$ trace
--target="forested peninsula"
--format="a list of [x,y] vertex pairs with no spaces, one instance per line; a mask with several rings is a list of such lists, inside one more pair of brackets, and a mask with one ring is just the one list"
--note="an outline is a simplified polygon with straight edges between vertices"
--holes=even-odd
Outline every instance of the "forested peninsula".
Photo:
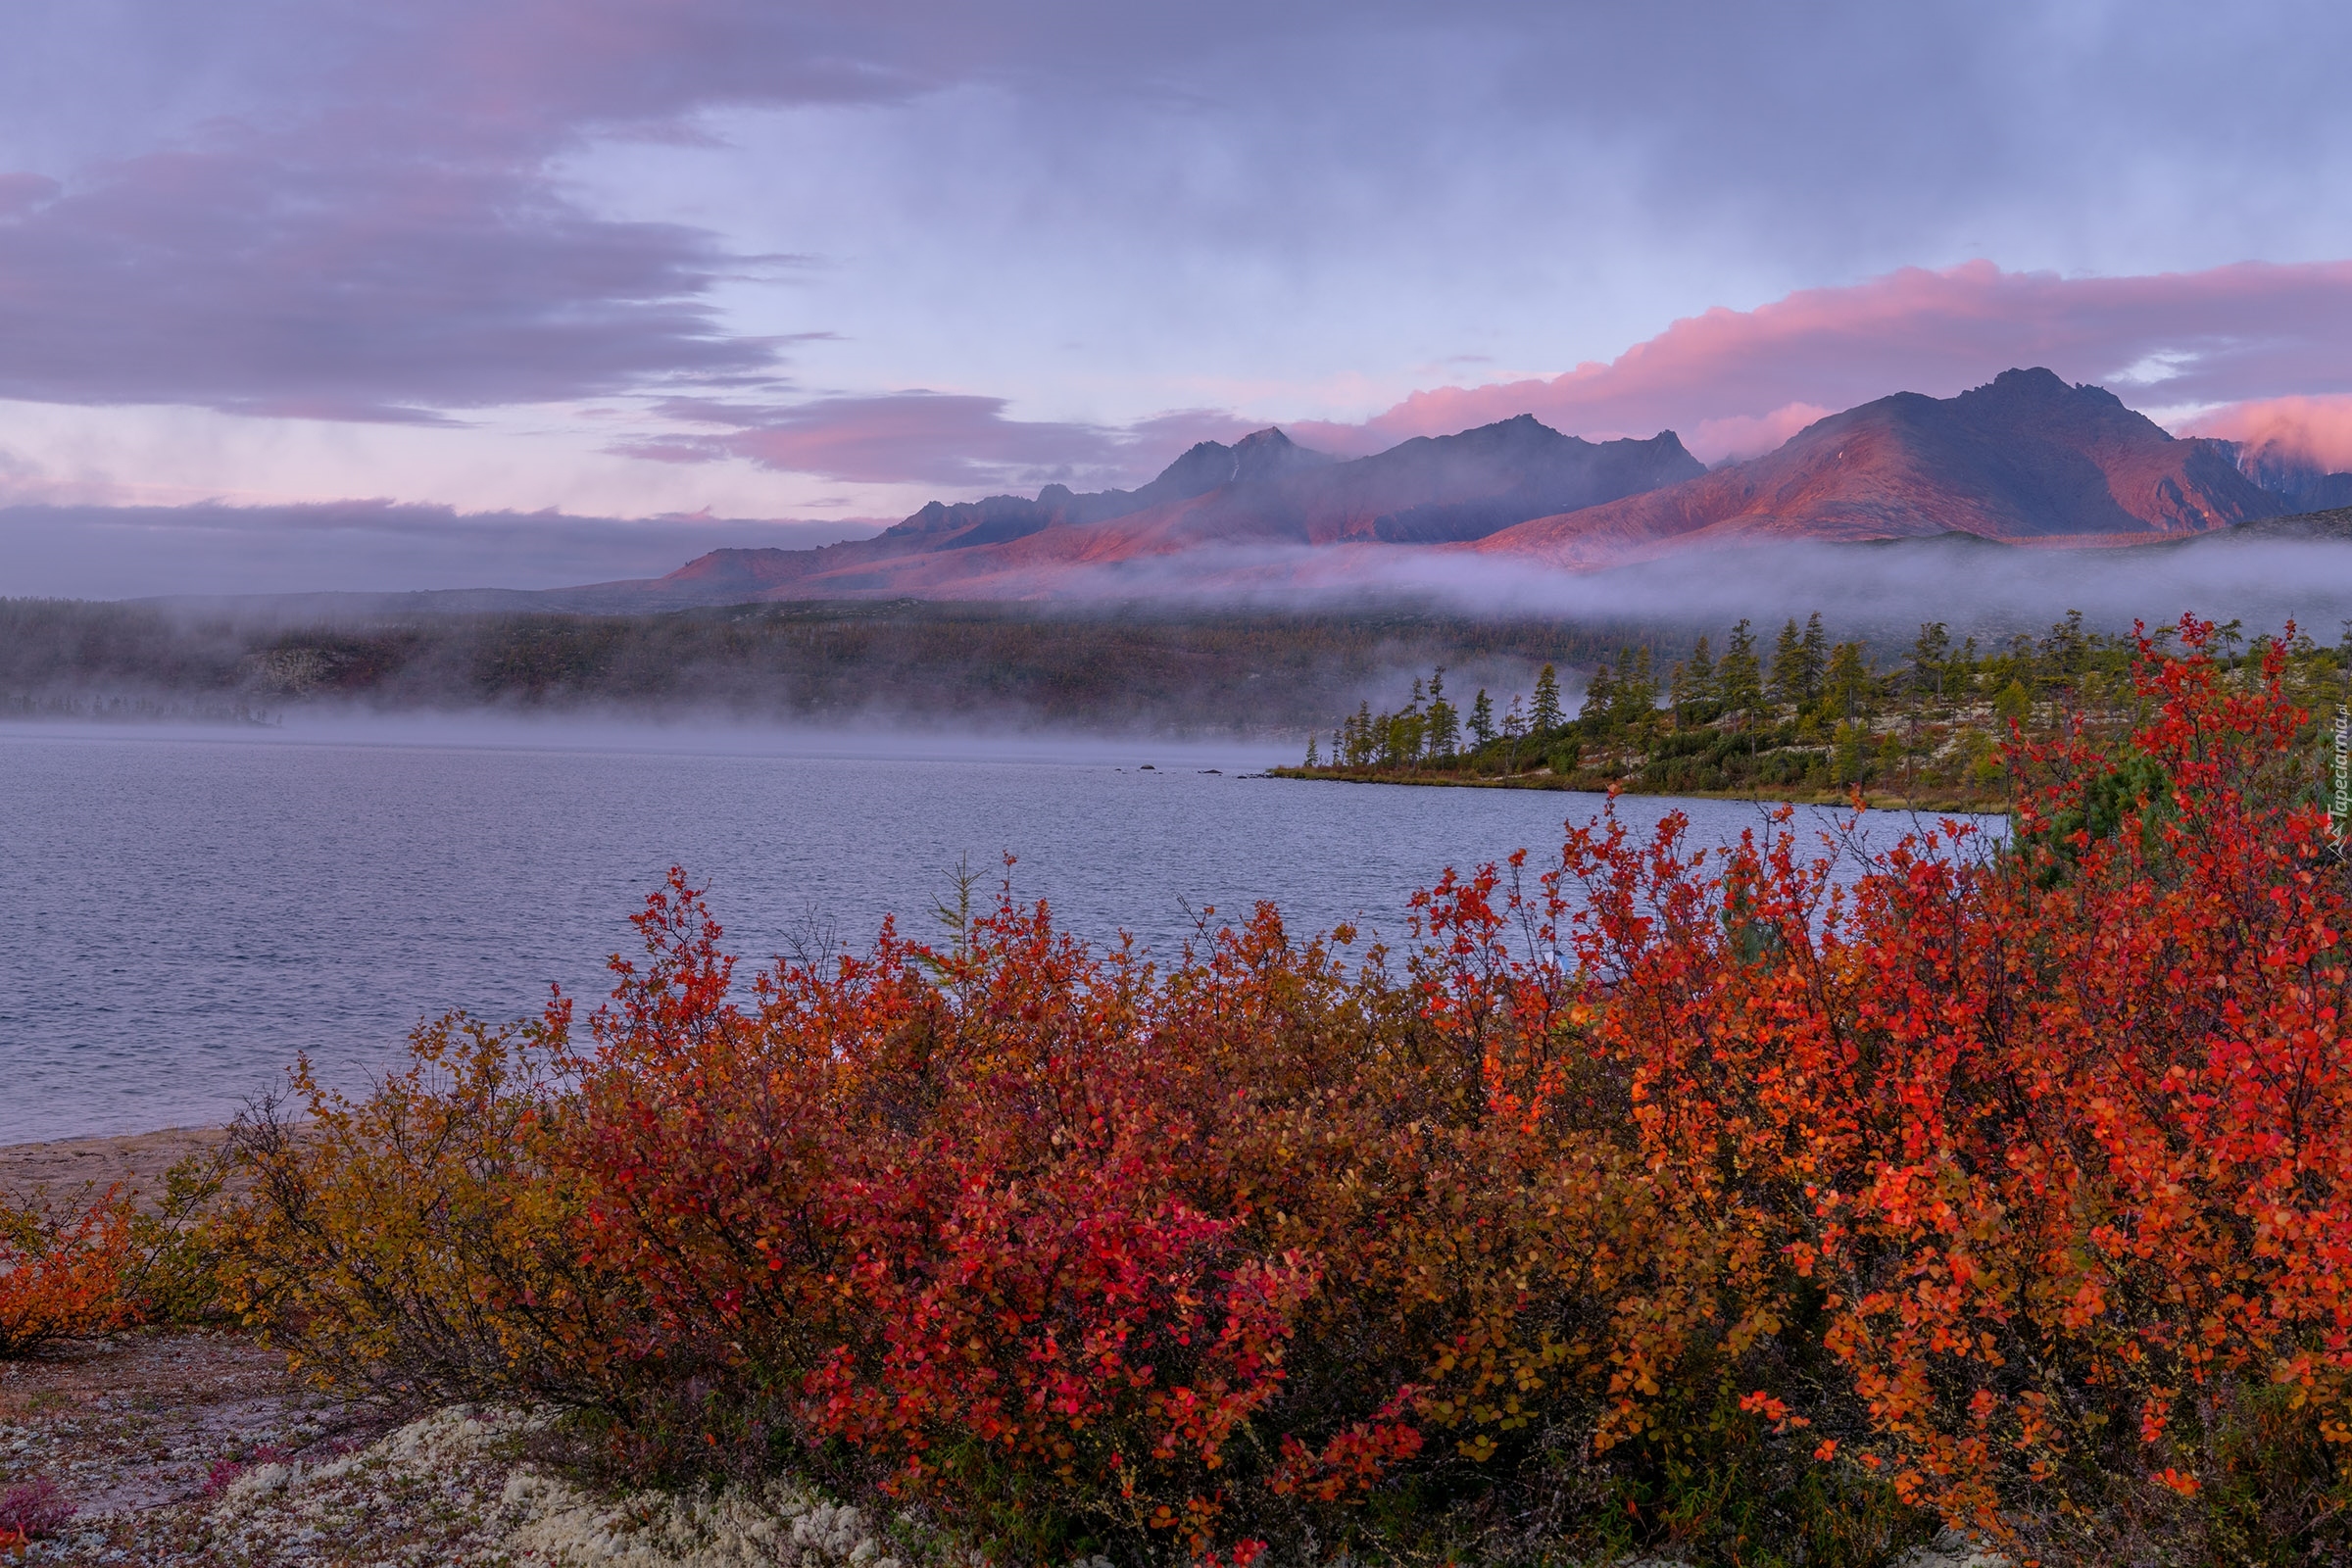
[[[1310,738],[1302,764],[1271,770],[1276,776],[1345,781],[1835,802],[1860,795],[1874,807],[1998,811],[2007,808],[2015,788],[2002,743],[2014,735],[2034,744],[2076,738],[2104,749],[2146,717],[2132,676],[2140,641],[2088,628],[2077,611],[2036,638],[2020,633],[1989,647],[1937,621],[1922,625],[1905,658],[1885,662],[1864,639],[1834,640],[1820,613],[1786,620],[1768,650],[1752,623],[1741,619],[1719,643],[1704,635],[1663,669],[1650,646],[1627,645],[1595,669],[1572,717],[1564,708],[1557,666],[1544,663],[1529,691],[1497,698],[1482,686],[1464,702],[1443,667],[1415,682],[1403,707],[1379,713],[1366,705],[1333,730]],[[2282,642],[2286,693],[2305,709],[2330,710],[2345,689],[2346,654],[2296,632]],[[2232,622],[2215,629],[2213,659],[2230,674],[2256,668],[2275,639]],[[2179,634],[2169,626],[2147,634],[2150,651],[2168,650]]]

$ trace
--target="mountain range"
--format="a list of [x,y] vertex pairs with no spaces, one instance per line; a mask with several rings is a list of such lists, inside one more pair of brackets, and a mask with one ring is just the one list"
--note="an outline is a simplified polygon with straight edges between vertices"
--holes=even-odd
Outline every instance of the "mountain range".
[[2210,438],[2176,438],[2103,388],[2021,368],[1948,399],[1902,392],[1819,419],[1771,453],[1706,469],[1673,433],[1595,442],[1562,434],[1525,416],[1345,462],[1306,450],[1271,427],[1233,443],[1200,442],[1141,488],[1083,493],[1049,484],[1036,496],[931,504],[877,536],[809,550],[720,549],[662,578],[555,591],[545,597],[576,609],[647,609],[759,601],[874,597],[1044,598],[1237,585],[1335,585],[1368,574],[1389,584],[1479,564],[1591,571],[1689,551],[1804,541],[1841,543],[1959,535],[2014,546],[2118,546],[2204,535],[2257,519],[2352,503],[2352,477]]

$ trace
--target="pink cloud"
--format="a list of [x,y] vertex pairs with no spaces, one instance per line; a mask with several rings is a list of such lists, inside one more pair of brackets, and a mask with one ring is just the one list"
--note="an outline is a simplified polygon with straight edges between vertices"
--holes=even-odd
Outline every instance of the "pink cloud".
[[1838,411],[1814,403],[1792,402],[1762,416],[1732,416],[1700,420],[1686,443],[1693,455],[1708,463],[1746,459],[1775,449],[1812,423]]
[[1985,261],[1942,270],[1906,269],[1849,286],[1803,290],[1745,312],[1719,308],[1680,320],[1606,364],[1587,363],[1557,377],[1420,391],[1365,422],[1365,430],[1390,440],[1447,432],[1525,413],[1571,433],[1678,429],[1694,436],[1712,423],[1731,434],[1785,422],[1791,406],[1838,410],[1902,390],[1949,396],[2010,368],[2046,366],[2071,380],[2106,383],[2129,402],[2179,407],[2269,396],[2352,391],[2352,261],[2286,265],[2244,263],[2197,272],[2104,278],[2004,271]]
[[2211,412],[2189,422],[2181,433],[2211,436],[2241,442],[2252,453],[2315,465],[2326,471],[2352,471],[2352,395],[2290,396],[2245,402]]

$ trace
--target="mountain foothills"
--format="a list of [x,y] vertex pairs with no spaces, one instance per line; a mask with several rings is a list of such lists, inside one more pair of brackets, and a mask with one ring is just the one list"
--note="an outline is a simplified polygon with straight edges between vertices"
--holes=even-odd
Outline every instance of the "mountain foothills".
[[1417,572],[1525,564],[1584,572],[1691,551],[1800,541],[1839,543],[1953,535],[2023,546],[2119,546],[2200,535],[2254,520],[2352,502],[2352,474],[2328,474],[2288,454],[2204,438],[2176,438],[2104,389],[2020,368],[1947,400],[1901,392],[1816,421],[1774,452],[1707,470],[1674,434],[1592,442],[1562,434],[1526,416],[1344,462],[1305,449],[1271,427],[1231,444],[1200,442],[1139,489],[1079,493],[1053,483],[1032,499],[1008,495],[927,506],[879,536],[808,550],[715,550],[662,578],[558,591],[545,597],[571,610],[644,610],[744,602],[878,597],[1017,599],[1409,581]]
[[1347,546],[1440,545],[1474,541],[1532,517],[1570,512],[1698,476],[1705,470],[1673,434],[1595,443],[1561,434],[1525,416],[1449,436],[1415,439],[1374,456],[1343,463],[1299,447],[1277,429],[1262,430],[1232,445],[1202,441],[1139,490],[1077,493],[1050,484],[1033,500],[1007,495],[953,505],[933,503],[877,537],[804,551],[721,549],[651,583],[605,585],[663,606],[751,600],[860,597],[1052,597],[1070,592],[1187,586],[1183,569],[1162,578],[1149,566],[1215,549],[1226,564],[1239,555],[1276,562]]

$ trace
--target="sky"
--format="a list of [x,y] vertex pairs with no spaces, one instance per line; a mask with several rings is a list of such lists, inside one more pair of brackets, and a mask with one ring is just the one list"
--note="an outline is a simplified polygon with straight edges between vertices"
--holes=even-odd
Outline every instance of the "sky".
[[0,57],[0,595],[555,585],[659,572],[714,544],[804,544],[866,533],[934,498],[1139,482],[1192,442],[1278,424],[1306,444],[1347,455],[1524,413],[1585,437],[1674,430],[1710,463],[1765,450],[1823,413],[1902,389],[1947,396],[2020,364],[2105,385],[2172,429],[2272,442],[2352,468],[2352,100],[2333,77],[2352,41],[2352,9],[2325,3],[1612,4],[1264,0],[5,0]]

